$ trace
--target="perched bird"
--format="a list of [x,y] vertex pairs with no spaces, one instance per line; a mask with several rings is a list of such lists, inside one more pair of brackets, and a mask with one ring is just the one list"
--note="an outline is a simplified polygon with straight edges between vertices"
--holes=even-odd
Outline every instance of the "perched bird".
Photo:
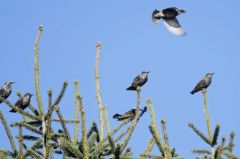
[[176,17],[182,13],[183,13],[187,12],[185,10],[174,7],[170,7],[172,8],[167,8],[160,11],[156,9],[153,11],[152,16],[152,20],[154,23],[158,23],[162,17],[163,21],[164,19],[164,24],[167,29],[172,33],[176,35],[181,36],[185,35],[186,33],[179,23]]
[[[22,109],[23,110],[29,106],[31,98],[33,95],[29,93],[26,93],[24,96],[19,98],[15,104],[15,106]],[[12,109],[9,111],[14,113],[17,111],[13,109]]]
[[197,85],[195,87],[190,93],[193,94],[202,90],[208,88],[208,87],[211,83],[212,79],[212,76],[215,74],[213,73],[207,73],[203,79],[199,81]]
[[[113,119],[117,119],[119,121],[123,121],[128,120],[129,122],[133,120],[136,114],[136,109],[132,109],[128,111],[121,115],[121,114],[116,113],[113,117]],[[140,109],[140,117],[147,111],[147,107],[146,106],[142,109]]]
[[131,86],[126,89],[127,90],[137,90],[138,85],[140,87],[144,85],[148,80],[148,77],[149,71],[142,71],[141,74],[136,77],[135,78],[133,81]]
[[[3,87],[0,88],[0,97],[4,99],[6,99],[10,96],[12,89],[12,84],[16,83],[14,82],[5,82],[3,86]],[[1,101],[0,101],[1,104],[3,102]]]

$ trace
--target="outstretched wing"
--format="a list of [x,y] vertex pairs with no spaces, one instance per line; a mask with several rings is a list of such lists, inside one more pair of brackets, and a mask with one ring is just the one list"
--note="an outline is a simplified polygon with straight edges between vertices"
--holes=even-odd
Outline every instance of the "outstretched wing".
[[169,30],[168,31],[176,35],[181,36],[187,35],[186,34],[186,33],[179,23],[177,19],[175,18],[171,19],[164,19],[164,23],[165,27]]

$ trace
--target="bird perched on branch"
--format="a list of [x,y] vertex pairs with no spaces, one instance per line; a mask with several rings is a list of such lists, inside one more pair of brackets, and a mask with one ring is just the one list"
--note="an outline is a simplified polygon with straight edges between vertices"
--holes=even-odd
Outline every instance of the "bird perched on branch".
[[185,35],[186,33],[179,23],[176,17],[182,13],[183,13],[187,12],[185,10],[174,7],[170,7],[172,8],[167,8],[160,11],[156,9],[153,11],[152,16],[152,20],[154,23],[158,23],[162,17],[163,21],[164,19],[164,24],[168,31],[176,35],[181,36]]
[[[117,119],[119,121],[123,121],[128,120],[128,122],[132,121],[134,118],[136,114],[136,109],[133,109],[129,110],[130,111],[124,113],[124,114],[121,115],[117,113],[113,116],[113,119]],[[140,109],[140,116],[139,114],[140,118],[147,110],[147,107],[146,106],[142,109]]]
[[212,78],[212,76],[215,74],[213,73],[207,73],[203,79],[199,81],[197,85],[195,87],[190,93],[193,94],[197,92],[202,91],[204,89],[209,88],[207,87],[211,84]]
[[[5,82],[4,84],[0,89],[0,97],[4,99],[6,99],[10,96],[12,89],[12,84],[16,83],[14,82]],[[0,101],[1,104],[3,102],[1,101]]]
[[148,81],[148,77],[149,71],[142,71],[141,74],[136,77],[135,78],[133,81],[131,86],[126,89],[127,90],[137,90],[139,86],[140,88],[142,86]]
[[[15,106],[22,109],[23,110],[27,108],[29,106],[31,98],[33,95],[29,93],[26,93],[24,96],[19,98],[15,104]],[[9,111],[14,113],[17,111],[13,109],[12,109]]]

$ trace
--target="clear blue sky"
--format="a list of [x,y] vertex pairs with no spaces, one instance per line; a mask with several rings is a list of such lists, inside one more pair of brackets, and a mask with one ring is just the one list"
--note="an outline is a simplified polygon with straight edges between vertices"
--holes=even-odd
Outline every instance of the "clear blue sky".
[[[35,93],[33,73],[34,59],[33,47],[39,24],[43,24],[43,34],[40,46],[40,75],[42,96],[46,107],[47,103],[47,89],[52,87],[55,98],[58,93],[64,80],[69,81],[69,86],[60,106],[66,118],[74,118],[74,88],[73,81],[77,79],[80,81],[80,89],[86,109],[88,128],[93,121],[98,121],[98,115],[94,76],[96,43],[99,39],[103,45],[100,61],[100,75],[103,103],[108,105],[110,117],[117,112],[121,113],[135,107],[136,96],[134,92],[125,91],[135,76],[143,70],[150,70],[149,80],[142,90],[141,107],[145,106],[147,98],[152,99],[160,131],[160,118],[166,118],[168,131],[171,146],[176,148],[177,152],[182,156],[192,159],[194,155],[189,151],[193,148],[209,148],[187,125],[190,120],[207,135],[207,132],[203,109],[203,99],[201,93],[192,96],[189,92],[202,77],[208,72],[215,72],[212,83],[208,90],[209,110],[213,128],[218,122],[221,126],[220,136],[224,135],[228,137],[232,129],[236,132],[236,141],[240,140],[240,127],[237,121],[240,121],[240,107],[239,103],[240,95],[239,49],[240,31],[239,11],[240,1],[236,0],[227,1],[207,0],[198,1],[160,0],[141,1],[137,0],[130,0],[113,1],[109,0],[101,1],[91,0],[83,2],[74,0],[70,1],[57,0],[36,2],[28,0],[24,1],[0,1],[0,40],[1,72],[0,85],[9,80],[17,82],[14,86],[12,95],[9,99],[13,102],[17,101],[16,91]],[[151,22],[151,13],[155,8],[159,9],[173,6],[184,8],[188,13],[179,16],[182,25],[188,33],[186,37],[177,37],[166,31],[161,21],[157,26]],[[130,143],[136,156],[144,150],[151,135],[148,129],[150,122],[150,117],[147,112],[142,118],[136,128]],[[8,117],[8,121],[16,121],[20,119],[20,115],[10,114],[7,106],[1,103],[0,108]],[[0,147],[11,147],[0,123]],[[235,151],[240,156],[240,143],[238,142]],[[110,124],[112,128],[119,123],[111,119]],[[160,154],[155,147],[153,154]],[[36,105],[36,100],[34,96],[32,104]],[[14,129],[13,134],[17,134],[18,130]]]

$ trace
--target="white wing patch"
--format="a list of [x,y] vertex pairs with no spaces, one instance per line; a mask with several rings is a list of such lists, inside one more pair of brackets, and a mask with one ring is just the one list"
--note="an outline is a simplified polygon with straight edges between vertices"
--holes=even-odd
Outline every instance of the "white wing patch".
[[164,23],[165,27],[169,30],[168,31],[178,36],[182,36],[186,35],[186,31],[181,27],[176,27],[169,25],[164,19]]

